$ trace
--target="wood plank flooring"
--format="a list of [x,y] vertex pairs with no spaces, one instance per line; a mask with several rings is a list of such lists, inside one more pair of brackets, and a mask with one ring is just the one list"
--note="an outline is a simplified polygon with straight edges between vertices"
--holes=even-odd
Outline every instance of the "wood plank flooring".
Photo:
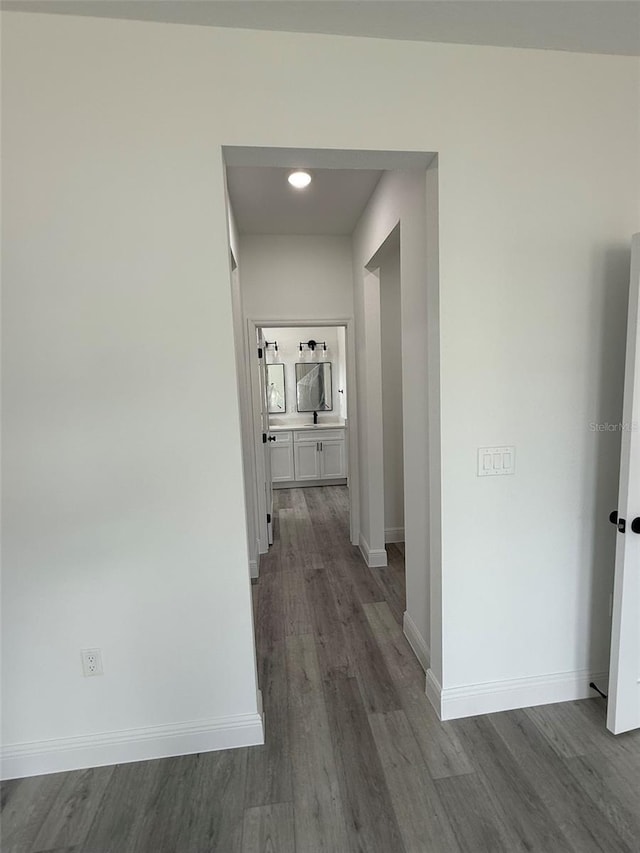
[[518,853],[590,853],[640,850],[640,732],[614,738],[605,729],[605,701],[589,700],[440,723],[424,695],[424,675],[402,634],[401,623],[405,600],[403,546],[389,546],[389,568],[369,570],[348,540],[348,498],[345,486],[275,491],[275,544],[262,561],[260,581],[253,587],[259,674],[266,715],[265,746],[37,777],[5,783],[2,790],[2,853],[289,853]]

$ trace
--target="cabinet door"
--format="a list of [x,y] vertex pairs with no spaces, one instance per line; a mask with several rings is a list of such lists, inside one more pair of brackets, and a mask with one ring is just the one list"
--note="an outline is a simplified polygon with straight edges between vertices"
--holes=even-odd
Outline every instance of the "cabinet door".
[[275,443],[271,448],[271,460],[272,482],[286,481],[294,480],[293,452],[292,443],[290,442]]
[[299,442],[294,445],[294,457],[295,479],[300,481],[314,479],[318,479],[320,475],[319,462],[318,442],[315,441],[311,442]]
[[321,470],[319,475],[323,478],[340,478],[346,476],[345,443],[343,439],[337,439],[323,440],[321,443],[322,449],[320,453],[320,464]]

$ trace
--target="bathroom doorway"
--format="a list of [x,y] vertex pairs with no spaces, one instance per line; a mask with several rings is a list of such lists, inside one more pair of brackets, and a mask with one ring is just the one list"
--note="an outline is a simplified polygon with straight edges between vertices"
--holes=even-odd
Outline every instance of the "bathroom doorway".
[[316,325],[313,321],[273,321],[249,320],[248,337],[256,342],[256,351],[252,363],[251,378],[258,503],[258,534],[263,554],[273,542],[273,490],[333,486],[347,486],[348,495],[350,540],[356,540],[356,491],[351,487],[353,474],[350,461],[357,456],[357,440],[349,416],[349,388],[355,384],[350,319],[334,319]]

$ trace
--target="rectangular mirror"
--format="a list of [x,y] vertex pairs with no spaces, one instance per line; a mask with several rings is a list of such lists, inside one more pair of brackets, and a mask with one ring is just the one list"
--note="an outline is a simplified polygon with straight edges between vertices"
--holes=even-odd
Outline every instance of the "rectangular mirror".
[[267,392],[268,414],[286,413],[286,407],[285,364],[269,364],[266,366],[267,374]]
[[322,362],[318,363],[295,363],[296,377],[297,412],[329,411],[333,409],[332,398],[331,362]]

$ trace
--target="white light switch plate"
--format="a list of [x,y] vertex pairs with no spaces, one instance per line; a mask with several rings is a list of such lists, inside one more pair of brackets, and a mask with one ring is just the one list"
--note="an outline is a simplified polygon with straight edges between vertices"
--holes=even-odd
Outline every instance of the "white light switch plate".
[[515,474],[515,446],[497,446],[495,447],[484,447],[478,448],[478,465],[477,472],[478,476],[495,476]]

